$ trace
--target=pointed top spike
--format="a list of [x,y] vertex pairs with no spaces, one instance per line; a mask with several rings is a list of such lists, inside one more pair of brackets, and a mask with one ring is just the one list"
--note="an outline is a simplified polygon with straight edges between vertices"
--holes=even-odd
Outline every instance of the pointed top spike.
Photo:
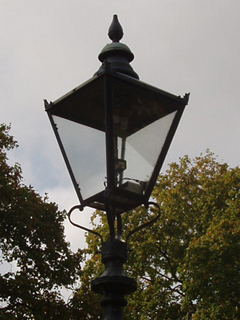
[[119,42],[119,40],[121,40],[123,36],[123,31],[122,27],[119,22],[118,20],[118,16],[115,14],[113,17],[113,19],[108,31],[109,38],[114,42]]

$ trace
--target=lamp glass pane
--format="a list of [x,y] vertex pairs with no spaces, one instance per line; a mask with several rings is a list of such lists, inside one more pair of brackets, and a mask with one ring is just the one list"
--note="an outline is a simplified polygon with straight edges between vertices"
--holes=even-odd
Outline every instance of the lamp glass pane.
[[118,151],[117,149],[119,165],[120,167],[122,164],[122,171],[118,175],[118,180],[119,186],[123,185],[127,182],[140,184],[143,185],[149,181],[163,146],[172,123],[177,111],[175,111],[164,117],[157,120],[126,138],[118,137]]
[[74,175],[76,181],[79,186],[82,197],[85,199],[104,190],[104,183],[106,180],[106,161],[105,140],[105,136],[104,132],[95,129],[87,126],[81,125],[77,123],[57,116],[53,116],[53,120],[57,126],[58,132]]
[[126,78],[122,79],[120,78],[112,78],[111,84],[112,92],[112,108],[115,143],[115,170],[117,185],[120,187],[133,192],[144,194],[146,186],[150,179],[168,135],[170,129],[178,111],[177,100],[157,89],[143,83]]

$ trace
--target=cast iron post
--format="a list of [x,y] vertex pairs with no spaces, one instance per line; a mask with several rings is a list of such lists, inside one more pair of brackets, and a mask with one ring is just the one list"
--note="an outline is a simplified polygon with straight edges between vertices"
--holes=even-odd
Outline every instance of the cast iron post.
[[136,281],[130,278],[124,273],[123,266],[127,259],[127,244],[117,239],[113,239],[103,244],[102,249],[102,261],[105,266],[105,271],[99,277],[92,281],[92,290],[96,293],[102,294],[103,296],[101,303],[104,310],[104,315],[103,320],[123,320],[123,308],[128,304],[124,296],[133,292],[136,291]]

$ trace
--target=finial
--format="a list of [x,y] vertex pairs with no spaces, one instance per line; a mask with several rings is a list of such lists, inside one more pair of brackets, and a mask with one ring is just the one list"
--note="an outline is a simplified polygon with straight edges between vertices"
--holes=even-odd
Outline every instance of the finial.
[[119,22],[118,19],[117,15],[115,14],[113,17],[113,19],[108,31],[109,38],[114,42],[119,42],[119,40],[121,40],[123,36],[123,31],[122,27]]
[[119,22],[116,13],[113,17],[113,19],[108,31],[109,38],[112,40],[112,43],[107,44],[100,53],[98,57],[102,64],[102,65],[99,69],[94,75],[99,75],[103,73],[108,69],[108,71],[111,70],[111,72],[116,72],[127,75],[136,79],[139,79],[139,77],[135,71],[134,71],[130,65],[130,63],[134,58],[134,56],[130,49],[123,43],[119,42],[123,36],[123,31],[122,27]]

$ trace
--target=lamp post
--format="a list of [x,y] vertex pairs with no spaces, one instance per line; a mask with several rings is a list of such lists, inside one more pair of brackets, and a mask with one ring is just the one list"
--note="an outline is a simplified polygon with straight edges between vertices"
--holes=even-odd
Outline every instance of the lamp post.
[[[189,93],[182,97],[176,96],[142,82],[130,64],[134,57],[130,49],[120,41],[123,35],[123,30],[115,14],[108,33],[112,43],[106,45],[98,56],[102,64],[92,78],[57,100],[49,103],[45,100],[45,108],[47,112],[77,194],[80,204],[70,210],[69,217],[71,222],[71,212],[77,208],[81,210],[86,206],[106,212],[109,228],[109,240],[102,244],[102,261],[106,267],[104,273],[92,282],[92,290],[104,296],[101,302],[104,309],[104,320],[123,320],[123,307],[127,304],[124,296],[136,290],[136,282],[124,274],[123,265],[127,259],[127,240],[130,235],[146,225],[141,226],[129,234],[126,241],[122,241],[122,227],[121,214],[142,205],[149,208],[149,198],[185,107],[188,102]],[[90,231],[84,227],[80,228]]]

